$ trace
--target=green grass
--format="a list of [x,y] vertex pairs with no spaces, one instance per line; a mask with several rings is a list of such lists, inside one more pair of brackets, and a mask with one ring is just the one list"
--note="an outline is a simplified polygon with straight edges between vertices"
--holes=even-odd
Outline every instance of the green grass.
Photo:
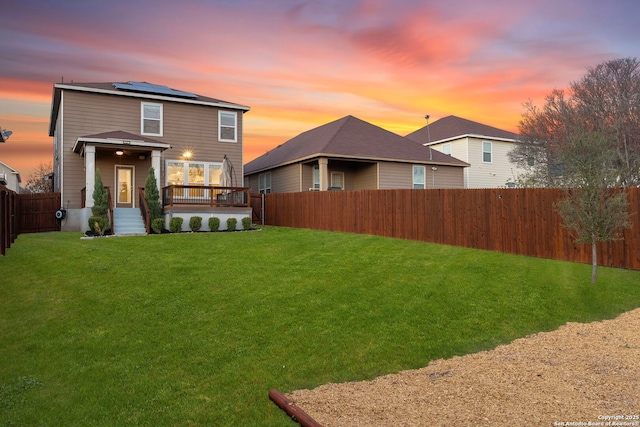
[[257,232],[187,234],[81,240],[79,233],[22,234],[0,261],[0,425],[87,426],[185,426],[208,425],[233,426],[290,426],[295,424],[267,398],[269,388],[287,392],[328,383],[370,379],[380,375],[426,366],[431,360],[488,349],[535,332],[551,330],[569,321],[585,322],[607,318],[640,306],[640,272],[600,267],[598,285],[589,284],[591,266],[370,236],[267,227]]

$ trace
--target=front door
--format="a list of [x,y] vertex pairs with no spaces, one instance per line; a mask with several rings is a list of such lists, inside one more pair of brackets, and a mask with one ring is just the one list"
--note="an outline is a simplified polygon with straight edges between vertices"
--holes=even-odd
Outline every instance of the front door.
[[133,166],[116,166],[116,192],[115,197],[116,207],[121,208],[133,208],[133,190],[134,186],[133,177]]

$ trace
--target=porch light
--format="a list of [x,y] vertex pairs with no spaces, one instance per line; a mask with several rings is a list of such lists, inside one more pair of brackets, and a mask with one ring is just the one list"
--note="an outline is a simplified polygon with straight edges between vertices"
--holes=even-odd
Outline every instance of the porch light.
[[183,158],[188,159],[190,159],[192,156],[193,155],[191,151],[187,150],[183,152]]
[[116,155],[121,156],[123,155],[123,151],[122,150],[118,150],[114,153],[116,153]]

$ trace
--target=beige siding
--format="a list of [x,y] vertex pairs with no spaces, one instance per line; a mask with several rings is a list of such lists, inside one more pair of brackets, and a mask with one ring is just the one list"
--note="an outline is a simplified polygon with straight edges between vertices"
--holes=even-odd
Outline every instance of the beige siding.
[[[466,188],[489,188],[504,187],[508,181],[516,181],[518,177],[522,172],[516,165],[509,162],[507,154],[513,147],[513,142],[499,141],[489,139],[471,138],[466,137],[451,142],[452,146],[452,156],[469,163],[470,167],[465,168],[465,178],[464,179]],[[483,162],[482,150],[482,141],[492,142],[492,163],[487,163]],[[441,151],[443,144],[436,144],[432,147]]]
[[[380,189],[390,189],[413,188],[413,168],[414,164],[406,163],[388,163],[380,163]],[[438,165],[434,171],[431,165],[424,165],[426,174],[425,178],[426,188],[464,188],[464,172],[462,167],[446,166]]]
[[379,189],[398,189],[407,188],[409,189],[413,187],[413,171],[412,164],[408,163],[403,163],[381,162],[379,165],[380,172],[379,183]]
[[377,189],[377,179],[378,169],[377,164],[362,164],[358,169],[356,174],[354,175],[352,185],[352,190],[365,190],[367,189],[372,190]]
[[468,188],[489,188],[502,187],[506,186],[508,179],[514,179],[517,173],[517,168],[507,160],[507,152],[513,147],[513,143],[501,141],[487,141],[492,143],[492,163],[487,163],[483,162],[482,153],[482,139],[469,138],[469,162],[471,165],[468,172]]
[[428,164],[426,167],[426,179],[427,188],[464,188],[464,175],[463,168],[450,166],[437,166],[437,170],[433,171]]
[[271,170],[271,184],[272,192],[282,193],[287,192],[297,192],[301,191],[300,182],[300,164],[294,164]]
[[[62,117],[64,130],[63,153],[64,172],[63,205],[70,208],[78,208],[82,205],[80,191],[85,185],[84,158],[71,151],[78,137],[119,130],[139,135],[141,130],[141,104],[145,100],[138,98],[65,90],[63,94]],[[165,101],[149,101],[163,104],[163,136],[148,136],[157,141],[170,144],[172,148],[165,151],[161,158],[161,187],[166,184],[164,168],[167,160],[180,160],[184,150],[189,149],[194,153],[193,161],[214,162],[222,162],[224,154],[228,156],[236,170],[237,185],[242,185],[242,134],[243,118],[241,110],[237,112],[238,143],[218,142],[218,108]],[[106,186],[110,186],[115,163],[136,166],[136,187],[143,186],[152,163],[148,152],[145,160],[139,160],[137,155],[118,159],[112,158],[105,153],[98,152],[96,157],[101,176]]]

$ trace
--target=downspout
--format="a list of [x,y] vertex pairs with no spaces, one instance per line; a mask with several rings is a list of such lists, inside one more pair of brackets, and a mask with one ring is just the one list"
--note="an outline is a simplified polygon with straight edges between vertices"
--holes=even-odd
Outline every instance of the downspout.
[[64,153],[65,152],[64,147],[65,140],[64,136],[64,90],[61,89],[60,101],[59,112],[60,121],[59,125],[60,128],[58,134],[59,135],[58,142],[58,147],[60,159],[60,167],[59,174],[60,186],[61,200],[62,208],[65,209],[64,204],[65,200],[64,195]]

